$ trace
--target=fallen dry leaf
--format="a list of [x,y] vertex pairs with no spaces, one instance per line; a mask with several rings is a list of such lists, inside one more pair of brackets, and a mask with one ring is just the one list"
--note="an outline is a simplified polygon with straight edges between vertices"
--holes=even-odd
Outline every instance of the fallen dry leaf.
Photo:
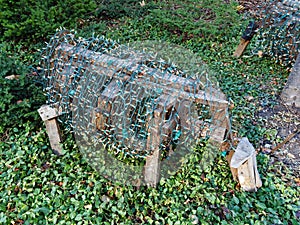
[[140,6],[143,7],[146,5],[145,1],[144,0],[141,2],[139,2]]

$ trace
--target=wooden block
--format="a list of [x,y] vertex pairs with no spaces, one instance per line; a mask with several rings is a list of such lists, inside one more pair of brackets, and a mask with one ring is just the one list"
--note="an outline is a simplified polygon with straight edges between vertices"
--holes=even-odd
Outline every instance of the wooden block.
[[219,144],[217,145],[221,145],[224,141],[226,130],[226,128],[220,127],[212,127],[212,132],[210,136],[210,140],[214,141],[215,142]]
[[158,97],[155,101],[157,102],[157,106],[158,108],[166,110],[166,111],[171,110],[172,107],[176,105],[178,98],[177,98],[174,96],[167,95],[163,94],[164,95],[160,95],[160,97]]
[[251,157],[243,164],[237,169],[238,171],[238,179],[241,186],[245,191],[255,191],[257,190],[254,171],[254,166],[253,157]]
[[243,53],[248,45],[250,41],[251,40],[246,40],[242,38],[241,38],[240,42],[236,50],[233,55],[235,57],[240,57]]
[[147,185],[147,186],[154,187],[159,183],[160,177],[160,151],[154,151],[152,155],[146,157],[146,163],[144,167],[144,178]]
[[41,106],[38,110],[38,112],[41,117],[43,121],[45,121],[55,118],[59,116],[58,111],[57,112],[56,108],[52,107],[49,105],[45,105]]

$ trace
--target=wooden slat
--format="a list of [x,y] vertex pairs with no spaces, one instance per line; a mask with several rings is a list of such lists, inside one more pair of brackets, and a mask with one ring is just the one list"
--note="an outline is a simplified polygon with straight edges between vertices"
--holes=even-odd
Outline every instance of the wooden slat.
[[[175,96],[174,92],[180,96],[177,97],[183,98],[194,99],[198,103],[208,105],[212,102],[215,102],[219,104],[224,104],[228,105],[228,102],[226,100],[220,99],[216,96],[215,97],[216,93],[206,93],[197,89],[199,85],[195,84],[195,80],[191,80],[181,77],[161,72],[159,70],[148,68],[147,69],[144,76],[131,82],[134,84],[135,83],[146,86],[150,88],[156,88],[162,90],[166,94]],[[74,53],[74,46],[66,44],[58,47],[66,54],[70,56],[75,54],[77,56],[83,54],[81,57],[85,58],[85,60],[90,60],[91,63],[92,64],[86,67],[86,71],[92,72],[96,74],[104,74],[109,77],[113,77],[117,71],[121,71],[127,67],[132,72],[137,69],[138,65],[135,65],[136,62],[128,62],[128,61],[107,55],[79,48],[76,48],[76,53]],[[122,81],[123,77],[116,77]],[[76,66],[76,60],[73,60],[73,62]],[[224,95],[220,95],[221,98]]]
[[193,94],[176,89],[171,87],[167,87],[160,84],[150,82],[146,83],[141,80],[138,79],[131,82],[134,84],[137,84],[142,85],[147,88],[149,89],[153,89],[162,90],[162,94],[170,95],[178,99],[178,101],[181,101],[182,99],[186,99],[194,102],[197,103],[205,105],[217,105],[222,108],[223,107],[227,107],[229,103],[225,100],[219,99],[209,93],[205,93],[204,91],[198,91],[198,93],[197,94]]
[[51,147],[54,153],[58,155],[62,155],[61,139],[59,126],[56,119],[54,118],[55,119],[46,120],[45,123],[47,133],[49,138],[50,144]]
[[157,107],[161,109],[164,109],[166,111],[171,110],[172,107],[178,104],[178,99],[174,96],[167,95],[163,94],[164,95],[160,95],[155,101],[157,103]]
[[246,40],[242,38],[241,38],[240,42],[236,50],[233,55],[233,56],[238,57],[240,57],[243,53],[250,42],[250,40]]
[[144,175],[147,186],[151,186],[154,187],[158,184],[160,177],[160,153],[161,155],[160,148],[161,139],[160,137],[159,128],[162,122],[162,118],[163,110],[161,109],[156,109],[154,112],[154,117],[151,122],[149,129],[150,134],[148,136],[146,147],[146,149],[151,150],[152,154],[146,157],[146,163],[144,167]]
[[[107,70],[109,76],[113,76],[116,71],[123,71],[128,73],[132,73],[135,71],[137,71],[140,66],[138,61],[134,61],[134,62],[122,59],[117,58],[109,55],[95,52],[81,48],[77,48],[71,45],[67,44],[62,44],[57,48],[59,52],[62,52],[70,57],[73,56],[72,62],[76,64],[76,59],[81,60],[89,61],[95,68],[91,69],[93,70],[97,68],[97,67],[103,69]],[[142,76],[146,76],[150,81],[154,82],[158,79],[163,83],[168,86],[170,85],[174,88],[194,93],[198,92],[198,84],[191,80],[164,72],[162,72],[156,69],[145,67],[144,75]]]
[[[119,82],[117,79],[113,79],[106,87],[98,98],[97,110],[96,108],[95,111],[95,117],[96,128],[99,130],[103,130],[105,127],[105,123],[106,125],[109,118],[108,114],[109,115],[113,115],[112,109],[112,105],[115,99],[117,98],[120,91]],[[128,76],[127,79],[129,78]]]
[[48,105],[44,105],[38,109],[38,112],[45,124],[47,133],[49,138],[51,148],[56,154],[60,155],[62,154],[61,139],[59,126],[57,122],[57,118],[59,114],[56,108],[52,107]]

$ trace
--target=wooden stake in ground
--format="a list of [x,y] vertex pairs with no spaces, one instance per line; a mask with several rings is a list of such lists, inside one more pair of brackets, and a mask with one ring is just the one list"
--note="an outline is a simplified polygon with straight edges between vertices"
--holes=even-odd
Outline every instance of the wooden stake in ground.
[[240,42],[236,50],[233,55],[235,57],[240,57],[243,53],[250,42],[250,40],[246,40],[242,38],[241,38]]
[[284,144],[285,144],[289,141],[297,134],[300,132],[300,131],[299,127],[298,129],[295,129],[297,130],[287,136],[284,141],[279,144],[272,149],[271,152],[272,153],[273,153],[284,146]]
[[245,31],[244,32],[240,41],[240,43],[237,48],[233,55],[233,56],[238,57],[240,57],[243,53],[250,42],[250,41],[256,32],[256,30],[258,27],[258,26],[254,21],[250,21]]
[[39,109],[38,110],[39,114],[44,122],[45,122],[46,129],[49,139],[51,147],[55,154],[60,155],[62,154],[61,139],[59,126],[57,122],[57,118],[59,115],[56,109],[48,105],[44,105]]

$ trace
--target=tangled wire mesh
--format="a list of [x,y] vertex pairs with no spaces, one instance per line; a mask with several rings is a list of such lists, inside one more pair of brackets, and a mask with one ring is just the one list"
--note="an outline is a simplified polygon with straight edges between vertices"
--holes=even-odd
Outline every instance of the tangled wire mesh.
[[[90,163],[98,170],[116,178],[118,170],[118,178],[126,181],[142,171],[145,162],[158,153],[158,159],[164,162],[166,174],[179,167],[175,166],[196,146],[199,140],[206,141],[213,135],[218,142],[224,141],[229,126],[226,96],[219,90],[213,74],[202,61],[191,52],[178,46],[155,41],[134,42],[128,45],[120,45],[103,37],[82,38],[76,36],[75,32],[61,30],[53,36],[44,51],[43,58],[45,85],[48,97],[48,103],[59,110],[61,121],[73,130],[77,143]],[[122,160],[133,164],[129,167],[120,164],[118,160]],[[213,159],[215,152],[210,152],[209,158]],[[110,167],[109,173],[106,167]]]
[[254,14],[252,11],[252,16],[258,21],[259,27],[258,33],[258,37],[255,44],[255,52],[261,51],[265,54],[269,55],[278,62],[282,64],[291,68],[295,62],[296,58],[300,51],[299,45],[300,39],[300,2],[297,0],[271,0],[269,1],[264,1],[260,2],[258,9]]

